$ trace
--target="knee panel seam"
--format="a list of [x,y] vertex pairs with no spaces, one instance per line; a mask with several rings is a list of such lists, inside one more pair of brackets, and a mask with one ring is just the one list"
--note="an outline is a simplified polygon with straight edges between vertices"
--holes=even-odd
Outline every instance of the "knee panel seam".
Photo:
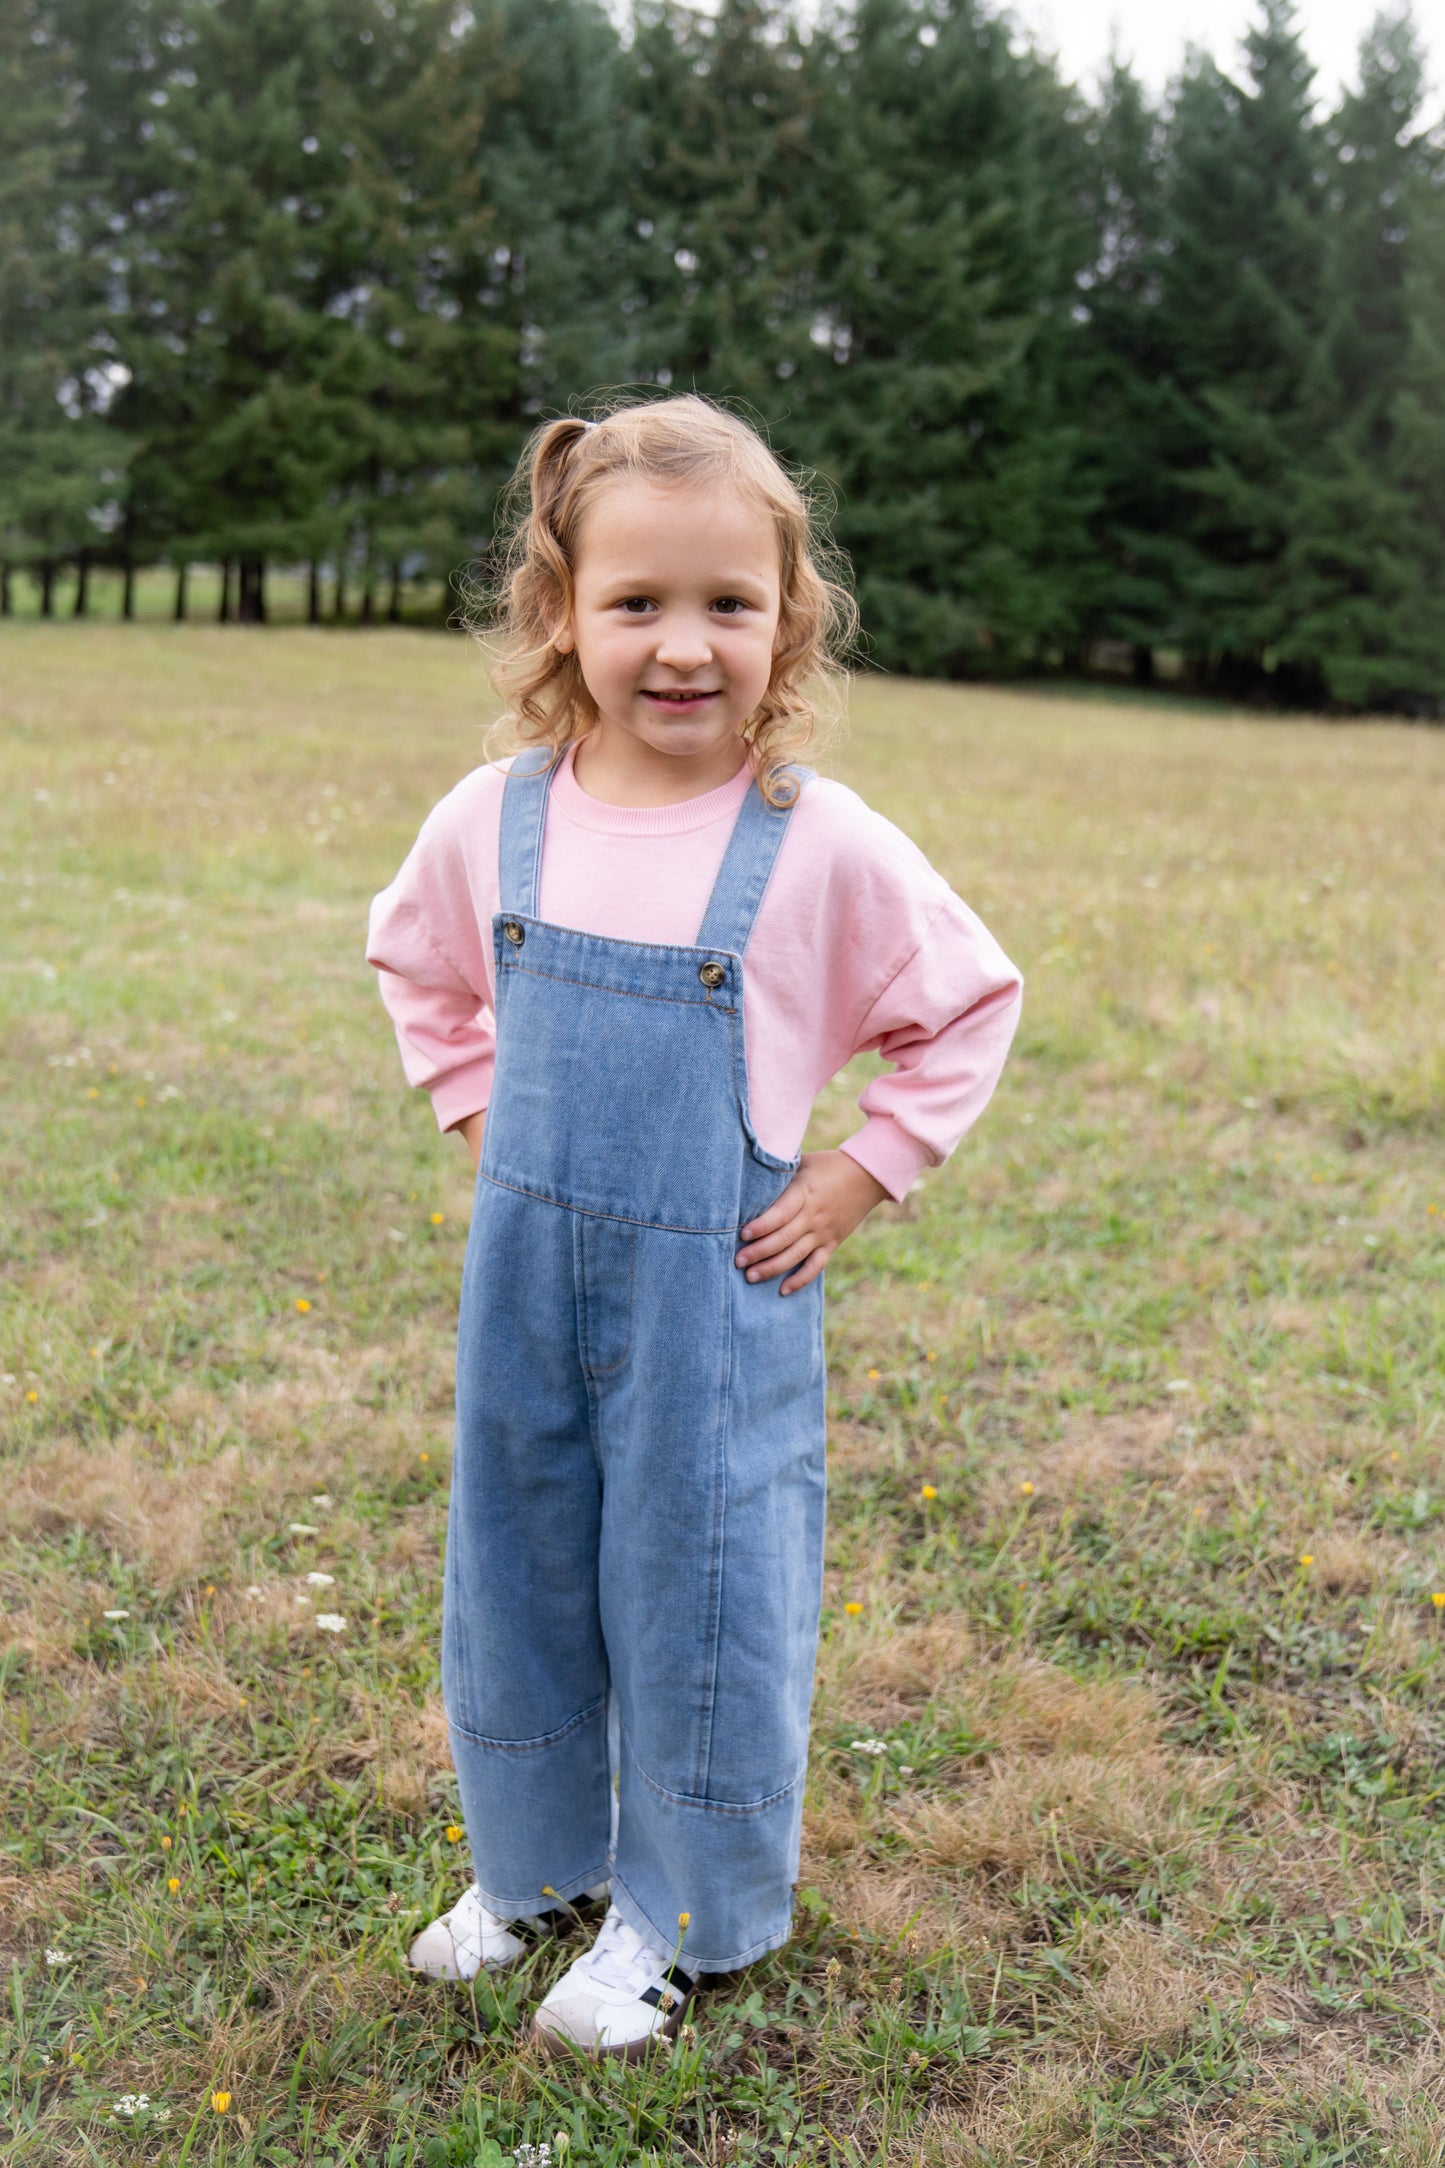
[[527,1739],[509,1739],[490,1736],[476,1732],[448,1714],[449,1725],[472,1744],[488,1749],[510,1753],[523,1753],[539,1751],[557,1744],[605,1712],[607,1696],[603,1694],[590,1705],[550,1733]]

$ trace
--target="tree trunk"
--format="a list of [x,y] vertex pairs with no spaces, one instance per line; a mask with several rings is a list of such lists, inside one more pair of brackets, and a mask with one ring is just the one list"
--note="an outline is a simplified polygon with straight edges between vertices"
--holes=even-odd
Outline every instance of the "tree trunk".
[[87,551],[81,551],[78,555],[76,563],[76,586],[72,614],[75,618],[84,618],[88,615],[90,559]]
[[222,558],[221,569],[221,583],[218,610],[218,622],[224,624],[229,623],[231,616],[231,576],[232,562],[229,556]]
[[51,618],[54,613],[54,589],[55,567],[52,561],[44,560],[39,569],[40,597],[40,614],[42,618]]
[[182,561],[176,566],[176,580],[173,616],[175,622],[184,623],[187,619],[188,595],[188,562]]
[[333,614],[334,622],[340,623],[344,621],[345,613],[345,562],[343,556],[338,556]]
[[249,555],[240,558],[237,606],[237,619],[239,623],[260,624],[266,623],[265,578],[265,559],[259,556]]
[[308,576],[308,606],[307,619],[308,625],[315,626],[321,622],[321,601],[320,568],[318,561],[314,558],[309,561]]
[[128,553],[123,564],[123,574],[121,616],[124,621],[132,621],[135,616],[135,567],[132,559]]
[[360,615],[360,622],[365,626],[372,626],[374,618],[373,569],[369,562],[366,568]]
[[0,562],[0,617],[9,617],[13,612],[11,578],[12,569],[8,561]]
[[1155,676],[1154,652],[1151,646],[1135,643],[1132,653],[1132,674],[1134,682],[1138,685],[1147,687],[1153,684]]
[[401,605],[401,596],[402,576],[399,562],[393,561],[391,567],[390,588],[387,615],[388,623],[399,624],[402,618]]

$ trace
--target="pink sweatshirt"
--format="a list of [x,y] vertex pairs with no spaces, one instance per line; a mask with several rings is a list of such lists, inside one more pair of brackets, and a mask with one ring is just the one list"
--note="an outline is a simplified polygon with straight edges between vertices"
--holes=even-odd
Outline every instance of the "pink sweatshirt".
[[[923,1169],[941,1162],[985,1107],[1000,1073],[1020,1013],[1021,977],[995,941],[905,835],[836,780],[808,782],[791,818],[745,957],[744,1027],[752,1118],[760,1143],[785,1159],[799,1149],[816,1094],[858,1052],[875,1049],[893,1068],[870,1081],[859,1098],[865,1125],[842,1147],[898,1199]],[[488,765],[469,774],[433,809],[394,882],[373,902],[367,951],[395,1026],[407,1079],[429,1090],[440,1126],[447,1130],[488,1104],[494,1066],[492,920],[499,908],[498,839],[505,766]],[[575,779],[570,752],[552,783],[541,858],[539,918],[571,929],[629,941],[692,945],[749,779],[748,770],[703,796],[661,808],[622,808],[590,799]]]

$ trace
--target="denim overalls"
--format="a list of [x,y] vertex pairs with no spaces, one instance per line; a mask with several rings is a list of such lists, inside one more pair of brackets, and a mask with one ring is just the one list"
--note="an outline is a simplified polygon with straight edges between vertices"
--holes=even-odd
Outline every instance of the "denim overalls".
[[539,861],[552,765],[543,748],[517,758],[504,789],[495,941],[497,1058],[463,1278],[458,1346],[457,1425],[444,1589],[443,1684],[467,1832],[483,1902],[502,1917],[535,1913],[606,1878],[622,1915],[692,1971],[733,1970],[787,1939],[797,1859],[820,1594],[824,1501],[823,1280],[783,1300],[778,1279],[750,1284],[733,1262],[741,1227],[776,1198],[797,1164],[764,1151],[751,1129],[743,1032],[743,953],[790,817],[748,789],[694,947],[618,941],[547,924],[537,917]]

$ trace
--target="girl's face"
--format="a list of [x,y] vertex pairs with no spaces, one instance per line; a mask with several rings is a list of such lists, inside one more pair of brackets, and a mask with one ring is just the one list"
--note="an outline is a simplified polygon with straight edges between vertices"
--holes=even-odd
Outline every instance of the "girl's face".
[[632,766],[674,762],[705,788],[737,772],[740,732],[761,702],[770,680],[780,615],[780,571],[775,527],[767,512],[731,490],[694,490],[620,479],[601,490],[583,522],[575,570],[573,611],[556,644],[575,653],[600,719],[594,739]]

